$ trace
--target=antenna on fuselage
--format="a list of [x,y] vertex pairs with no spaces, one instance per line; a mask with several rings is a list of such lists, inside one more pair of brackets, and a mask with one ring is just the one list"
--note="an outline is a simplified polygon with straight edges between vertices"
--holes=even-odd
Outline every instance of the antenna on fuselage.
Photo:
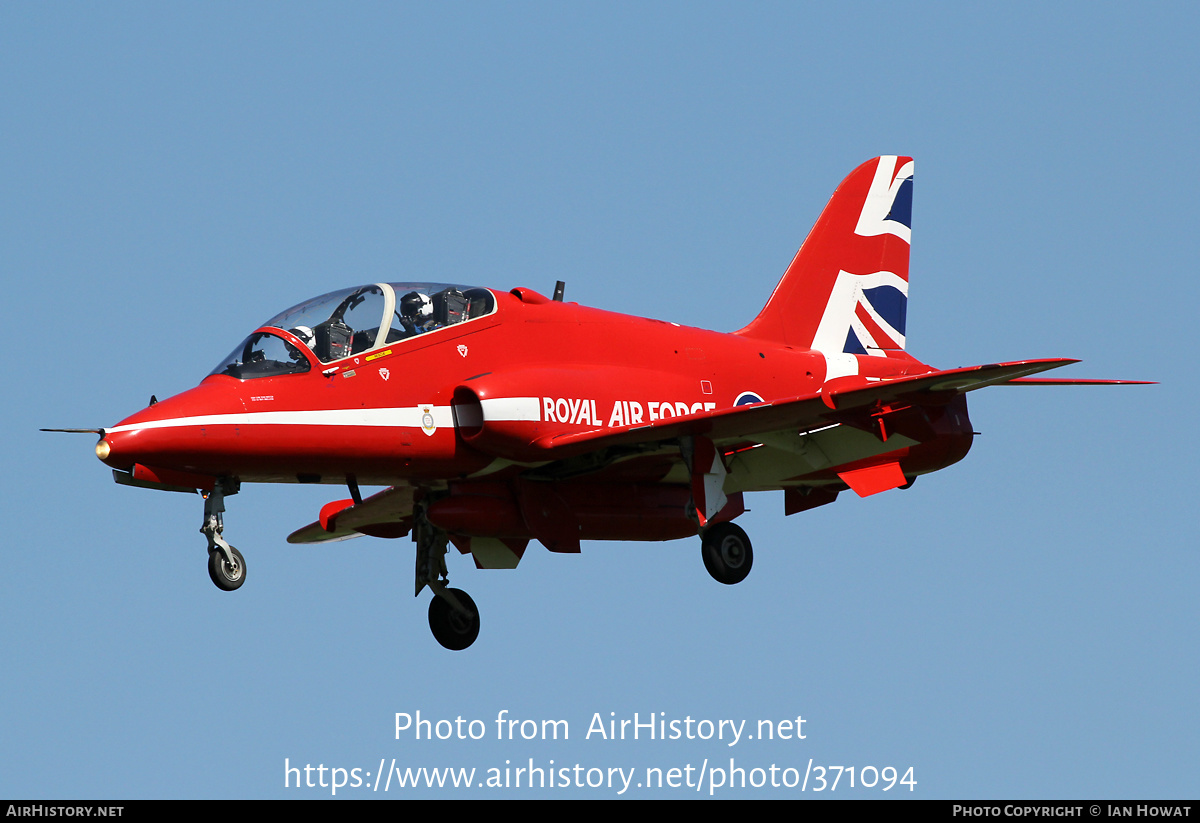
[[565,282],[560,280],[556,282],[556,284],[553,295],[553,301],[562,302],[564,297]]

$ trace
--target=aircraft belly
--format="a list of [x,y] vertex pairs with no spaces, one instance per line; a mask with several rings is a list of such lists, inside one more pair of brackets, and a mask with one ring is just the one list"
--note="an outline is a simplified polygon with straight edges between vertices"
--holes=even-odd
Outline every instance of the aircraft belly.
[[688,484],[691,480],[691,473],[686,464],[681,460],[675,463],[667,473],[660,481],[665,484]]

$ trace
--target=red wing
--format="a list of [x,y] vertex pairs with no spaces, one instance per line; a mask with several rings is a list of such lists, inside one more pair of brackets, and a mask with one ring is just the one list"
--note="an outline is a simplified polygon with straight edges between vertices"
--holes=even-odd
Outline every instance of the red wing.
[[[615,429],[605,428],[544,438],[534,444],[544,450],[547,460],[563,459],[609,447],[659,442],[686,436],[704,436],[716,441],[746,440],[765,433],[788,430],[795,431],[827,425],[851,411],[885,404],[934,402],[991,385],[1020,384],[1055,385],[1098,384],[1125,384],[1137,381],[1116,381],[1029,379],[1030,375],[1078,362],[1070,359],[1046,359],[973,366],[889,379],[874,380],[856,376],[830,380],[815,394],[668,419],[645,425]],[[415,488],[399,485],[379,493],[354,506],[350,500],[333,502],[323,509],[320,520],[294,532],[288,538],[289,543],[319,543],[345,539],[366,533],[392,537],[403,535],[411,525]]]
[[1002,363],[952,369],[892,379],[872,380],[862,377],[835,378],[815,394],[703,413],[622,429],[599,429],[544,438],[534,444],[546,450],[548,459],[560,459],[607,447],[662,441],[685,436],[706,436],[714,440],[732,440],[750,438],[757,434],[785,430],[801,430],[831,423],[831,410],[842,412],[884,403],[933,401],[938,394],[949,397],[992,385],[1003,384],[1034,374],[1078,362],[1071,359],[1046,359]]
[[322,509],[320,520],[293,532],[288,538],[289,543],[307,544],[328,542],[347,539],[365,534],[384,537],[399,537],[408,532],[412,520],[414,497],[417,490],[408,486],[395,486],[368,498],[358,505],[349,500],[332,502]]

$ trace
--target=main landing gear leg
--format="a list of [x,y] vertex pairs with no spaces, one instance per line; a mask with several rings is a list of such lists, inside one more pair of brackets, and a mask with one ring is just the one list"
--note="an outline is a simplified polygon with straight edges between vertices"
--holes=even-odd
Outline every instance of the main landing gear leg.
[[416,508],[414,520],[413,537],[416,544],[415,594],[419,594],[426,585],[436,594],[429,606],[428,616],[430,628],[436,640],[445,648],[456,651],[468,648],[478,636],[480,622],[478,610],[474,602],[464,591],[448,587],[448,574],[445,559],[448,541],[447,534],[430,523],[425,512],[425,503],[419,503]]
[[246,575],[246,565],[242,554],[222,537],[223,527],[224,497],[238,492],[240,484],[236,479],[220,478],[214,486],[213,490],[204,495],[204,522],[199,531],[208,538],[209,568],[210,578],[217,587],[225,591],[234,591],[244,583]]
[[753,557],[751,543],[745,531],[729,521],[711,523],[710,519],[719,513],[728,501],[723,489],[728,472],[721,452],[708,437],[688,437],[680,438],[680,450],[691,474],[692,495],[685,514],[698,526],[702,542],[702,558],[705,566],[712,577],[723,584],[732,585],[742,581],[750,572]]

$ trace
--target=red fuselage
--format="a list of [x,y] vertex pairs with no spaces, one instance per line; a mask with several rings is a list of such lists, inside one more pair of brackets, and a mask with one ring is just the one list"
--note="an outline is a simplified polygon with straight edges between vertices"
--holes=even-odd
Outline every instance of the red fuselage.
[[[179,474],[204,478],[231,477],[247,482],[314,482],[343,484],[348,478],[367,485],[419,484],[505,476],[509,462],[529,466],[546,461],[546,445],[558,437],[597,430],[622,431],[663,420],[751,403],[814,394],[826,381],[826,357],[819,352],[552,301],[524,288],[496,294],[496,311],[491,315],[329,363],[319,362],[306,347],[298,346],[310,360],[308,371],[242,380],[215,373],[195,388],[152,405],[106,431],[107,465],[168,481]],[[966,455],[972,431],[960,398],[958,420],[948,420],[939,406],[930,416],[938,435],[898,449],[872,448],[858,460],[893,453],[910,476],[935,470]],[[872,378],[924,374],[933,370],[900,351],[888,357],[858,355],[860,383]],[[623,482],[661,482],[668,466],[645,457],[634,465],[608,467],[576,482],[598,482],[618,474]],[[827,470],[810,473],[800,471],[764,482],[749,480],[746,490],[793,485],[804,480],[831,482],[837,477]],[[263,328],[287,340],[296,342],[287,331]]]

